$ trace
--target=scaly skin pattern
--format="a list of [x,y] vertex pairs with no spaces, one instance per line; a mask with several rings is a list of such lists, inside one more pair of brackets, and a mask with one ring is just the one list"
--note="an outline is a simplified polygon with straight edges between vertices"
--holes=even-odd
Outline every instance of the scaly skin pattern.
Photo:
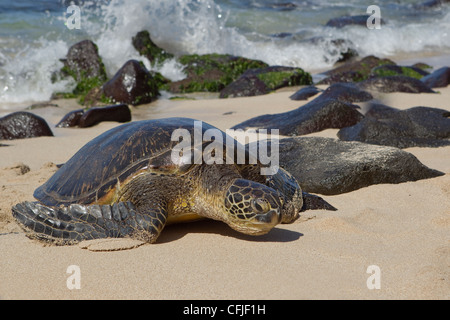
[[84,240],[112,237],[129,237],[151,243],[155,242],[168,220],[172,222],[185,221],[202,217],[223,221],[239,232],[256,235],[266,233],[282,220],[283,196],[280,192],[260,183],[244,179],[232,165],[204,166],[193,166],[187,173],[179,176],[149,173],[138,175],[123,186],[117,186],[118,192],[116,202],[104,205],[94,204],[86,205],[74,204],[64,207],[50,207],[34,202],[26,202],[15,205],[12,209],[13,215],[26,231],[29,237],[60,244],[72,244]]
[[[15,205],[12,209],[13,215],[30,237],[63,245],[76,243],[80,241],[103,238],[110,238],[129,237],[150,243],[155,242],[166,223],[168,215],[168,201],[172,202],[180,190],[180,179],[172,177],[147,174],[141,174],[120,189],[120,194],[117,202],[103,205],[93,204],[89,205],[73,204],[66,207],[49,207],[36,202],[25,202]],[[172,209],[172,214],[177,216],[184,212],[179,208]]]
[[18,204],[13,207],[13,215],[24,229],[29,237],[40,240],[52,242],[59,245],[72,244],[83,240],[87,240],[114,237],[119,237],[131,234],[137,234],[142,233],[142,226],[143,217],[137,214],[134,205],[129,202],[126,203],[122,202],[111,205],[93,205],[89,206],[74,204],[65,207],[53,208],[45,206],[36,202],[24,202]]
[[[112,237],[129,237],[151,243],[155,242],[166,224],[203,218],[209,218],[225,222],[232,228],[240,232],[255,235],[267,233],[278,223],[290,223],[297,219],[302,205],[301,190],[295,178],[282,169],[271,178],[260,174],[261,165],[215,164],[193,164],[189,162],[174,163],[170,153],[178,141],[171,141],[171,133],[177,129],[184,129],[191,137],[191,141],[195,141],[194,119],[180,118],[163,119],[138,121],[122,125],[107,131],[89,142],[70,159],[44,184],[35,190],[34,195],[38,202],[23,202],[12,207],[12,214],[30,237],[59,244],[72,244],[83,240]],[[203,124],[201,134],[214,126]],[[205,148],[209,142],[204,142],[200,145]]]

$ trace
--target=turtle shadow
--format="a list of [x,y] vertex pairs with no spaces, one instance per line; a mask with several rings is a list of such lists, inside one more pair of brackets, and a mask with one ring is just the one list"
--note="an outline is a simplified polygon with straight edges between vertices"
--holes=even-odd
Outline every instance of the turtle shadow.
[[166,226],[156,242],[158,244],[166,243],[178,240],[191,233],[208,234],[218,234],[227,237],[231,237],[245,241],[258,242],[291,242],[297,240],[304,235],[301,233],[276,227],[266,234],[258,236],[253,236],[240,233],[230,228],[229,226],[222,222],[211,220],[201,220],[203,221],[190,222],[177,224]]

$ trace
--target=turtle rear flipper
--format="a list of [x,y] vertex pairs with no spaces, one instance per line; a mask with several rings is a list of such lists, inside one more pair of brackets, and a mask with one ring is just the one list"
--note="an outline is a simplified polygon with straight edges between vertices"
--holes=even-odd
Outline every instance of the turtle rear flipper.
[[12,207],[12,211],[13,215],[27,233],[28,237],[52,242],[56,244],[73,244],[84,240],[88,240],[111,237],[116,238],[128,236],[148,242],[153,242],[159,234],[160,230],[152,230],[153,225],[150,217],[137,213],[134,206],[129,202],[121,202],[110,205],[87,205],[72,204],[67,207],[54,208],[45,206],[37,202],[22,202]]

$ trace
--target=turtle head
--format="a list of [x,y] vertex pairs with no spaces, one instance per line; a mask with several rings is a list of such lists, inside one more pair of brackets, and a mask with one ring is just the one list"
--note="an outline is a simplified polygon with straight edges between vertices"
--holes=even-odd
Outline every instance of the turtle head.
[[226,192],[224,202],[224,208],[226,217],[225,221],[234,229],[245,234],[258,235],[264,234],[268,232],[276,225],[282,221],[281,212],[283,204],[283,199],[281,194],[275,190],[265,185],[245,179],[235,179]]

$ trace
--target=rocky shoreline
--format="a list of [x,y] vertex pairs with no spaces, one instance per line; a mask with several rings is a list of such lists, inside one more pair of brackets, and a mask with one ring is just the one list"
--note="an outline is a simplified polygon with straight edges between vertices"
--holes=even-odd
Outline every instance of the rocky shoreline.
[[[133,120],[130,108],[155,101],[163,90],[175,95],[190,92],[216,92],[220,99],[264,95],[284,87],[303,86],[300,90],[290,96],[292,100],[309,100],[305,105],[284,113],[261,115],[234,125],[233,129],[278,129],[281,135],[294,137],[281,140],[282,146],[280,164],[295,173],[298,181],[316,181],[320,186],[325,178],[309,175],[295,169],[299,158],[319,169],[322,157],[329,159],[342,157],[344,150],[356,148],[358,154],[374,155],[373,159],[353,157],[349,155],[346,159],[352,158],[350,167],[347,161],[341,165],[336,161],[336,168],[328,172],[336,187],[312,187],[311,182],[306,183],[306,191],[321,194],[335,194],[349,191],[372,184],[385,183],[396,183],[432,177],[443,174],[428,168],[414,170],[409,165],[399,172],[392,164],[401,163],[400,156],[405,157],[418,168],[422,168],[420,162],[404,151],[394,151],[385,147],[405,148],[410,147],[436,147],[450,145],[450,112],[440,109],[420,106],[406,110],[400,110],[378,103],[373,94],[395,92],[436,94],[436,88],[446,87],[450,80],[450,67],[445,67],[430,73],[430,66],[420,63],[409,66],[400,66],[390,60],[370,56],[359,59],[353,58],[324,73],[321,81],[313,84],[311,75],[300,68],[269,66],[261,61],[227,55],[212,54],[175,56],[154,44],[147,31],[141,31],[132,40],[134,47],[153,64],[159,64],[168,59],[175,59],[185,67],[186,79],[172,82],[159,74],[148,70],[141,61],[129,60],[109,80],[95,43],[87,40],[74,44],[63,60],[64,66],[59,73],[54,75],[55,80],[71,77],[78,83],[71,93],[55,93],[54,97],[75,98],[83,108],[69,112],[57,123],[56,128],[79,127],[90,127],[104,121],[126,122]],[[7,140],[52,135],[52,131],[45,120],[28,112],[15,112],[0,119],[0,139]],[[330,128],[340,129],[334,142],[299,137]],[[357,103],[367,102],[370,107],[364,113]],[[387,166],[394,170],[392,174],[377,169]],[[322,151],[317,155],[318,145],[328,145]],[[382,157],[383,151],[395,156],[391,161],[390,156]],[[329,86],[324,90],[314,87],[324,84]],[[359,181],[346,187],[347,181]],[[359,145],[343,141],[359,141]],[[338,174],[348,170],[348,175]],[[421,170],[430,174],[418,174]]]

